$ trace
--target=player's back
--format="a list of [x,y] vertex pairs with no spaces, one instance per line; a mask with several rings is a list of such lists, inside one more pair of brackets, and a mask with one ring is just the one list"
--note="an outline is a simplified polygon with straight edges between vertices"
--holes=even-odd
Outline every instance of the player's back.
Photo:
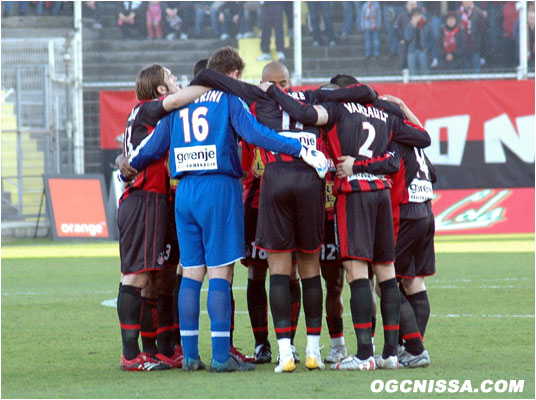
[[[123,147],[123,153],[128,157],[146,137],[152,134],[156,125],[160,119],[164,117],[168,114],[163,107],[163,97],[157,99],[141,101],[133,108],[127,120],[124,136]],[[132,183],[129,184],[122,197],[124,200],[133,190],[142,190],[160,193],[167,193],[169,190],[169,180],[166,168],[166,160],[162,159],[154,162],[138,174]]]
[[179,179],[187,175],[224,174],[239,178],[242,174],[237,147],[237,136],[231,124],[229,113],[230,106],[229,102],[230,94],[217,90],[211,90],[192,103],[173,112],[169,117],[168,122],[171,130],[170,169],[173,177]]

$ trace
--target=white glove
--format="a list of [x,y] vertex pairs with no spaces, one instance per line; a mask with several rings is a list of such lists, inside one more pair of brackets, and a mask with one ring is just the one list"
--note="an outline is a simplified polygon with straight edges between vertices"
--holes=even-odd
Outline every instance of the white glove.
[[302,144],[302,148],[300,152],[300,157],[309,165],[315,169],[320,179],[323,179],[329,168],[329,163],[323,153],[311,147],[306,146]]

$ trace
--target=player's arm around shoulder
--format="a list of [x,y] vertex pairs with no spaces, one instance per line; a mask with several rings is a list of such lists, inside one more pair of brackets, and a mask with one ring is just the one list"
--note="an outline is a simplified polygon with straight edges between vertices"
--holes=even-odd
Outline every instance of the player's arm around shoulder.
[[406,145],[421,148],[427,147],[431,144],[431,140],[430,136],[423,126],[419,119],[417,117],[402,100],[390,95],[383,95],[381,99],[392,102],[399,106],[408,118],[407,120],[394,116],[395,123],[394,134],[392,139]]
[[193,85],[180,90],[177,92],[172,94],[165,97],[163,101],[163,106],[164,110],[168,112],[172,111],[192,102],[210,90],[210,88],[203,86]]

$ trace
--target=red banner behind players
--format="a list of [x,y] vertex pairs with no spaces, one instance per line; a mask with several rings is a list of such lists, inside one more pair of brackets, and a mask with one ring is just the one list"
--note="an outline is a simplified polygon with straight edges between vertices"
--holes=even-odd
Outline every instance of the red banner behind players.
[[535,188],[507,188],[502,189],[458,190],[440,190],[434,192],[433,208],[436,226],[436,234],[482,234],[505,233],[535,233],[535,211],[534,207],[535,199]]
[[129,91],[100,91],[100,129],[101,149],[106,150],[114,150],[118,148],[118,144],[116,138],[124,132],[127,119],[131,110],[138,103],[134,89]]

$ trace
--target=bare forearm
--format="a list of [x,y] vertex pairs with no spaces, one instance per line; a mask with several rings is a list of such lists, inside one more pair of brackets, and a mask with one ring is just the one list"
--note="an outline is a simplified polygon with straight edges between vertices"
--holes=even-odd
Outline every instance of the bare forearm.
[[185,88],[171,95],[169,95],[164,99],[163,104],[164,109],[168,112],[181,107],[192,102],[207,92],[210,88],[194,85]]

